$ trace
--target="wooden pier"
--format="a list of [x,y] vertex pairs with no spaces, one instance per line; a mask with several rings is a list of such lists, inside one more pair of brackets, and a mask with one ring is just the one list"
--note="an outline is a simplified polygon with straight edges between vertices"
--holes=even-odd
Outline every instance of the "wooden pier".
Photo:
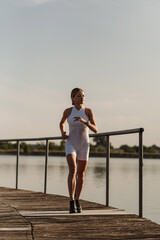
[[44,194],[39,192],[35,192],[23,190],[18,190],[7,188],[0,188],[0,240],[41,240],[62,239],[69,240],[76,239],[91,240],[95,239],[99,240],[103,239],[108,240],[114,239],[119,240],[123,239],[127,240],[131,239],[144,240],[160,239],[160,225],[156,224],[149,220],[144,218],[143,219],[133,214],[128,213],[125,211],[117,209],[111,207],[107,208],[103,205],[86,201],[82,201],[83,212],[80,214],[69,214],[68,212],[69,198],[50,194]]

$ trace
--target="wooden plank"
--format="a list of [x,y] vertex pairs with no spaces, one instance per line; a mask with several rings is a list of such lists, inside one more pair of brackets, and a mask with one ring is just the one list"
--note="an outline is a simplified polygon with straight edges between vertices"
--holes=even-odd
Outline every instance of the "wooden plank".
[[30,228],[22,227],[17,228],[15,227],[16,228],[11,227],[1,228],[0,226],[0,232],[3,231],[28,231],[29,230],[30,232]]
[[1,202],[0,205],[0,239],[5,240],[32,240],[31,227],[31,225],[12,207],[7,204]]
[[[78,216],[80,215],[84,216],[99,215],[103,216],[104,215],[129,215],[131,214],[123,210],[115,209],[109,210],[111,209],[104,209],[102,210],[84,210],[80,213],[74,213],[74,216]],[[73,215],[69,213],[69,211],[37,211],[20,211],[20,214],[24,217],[38,217],[43,216],[41,217],[54,216],[71,216]]]

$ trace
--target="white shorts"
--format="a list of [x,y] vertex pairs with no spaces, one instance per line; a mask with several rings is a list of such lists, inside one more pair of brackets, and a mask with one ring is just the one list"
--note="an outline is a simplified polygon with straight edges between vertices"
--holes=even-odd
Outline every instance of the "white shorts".
[[85,146],[82,146],[84,147],[78,150],[68,141],[67,141],[65,145],[65,148],[66,156],[70,154],[72,154],[76,155],[77,160],[81,160],[88,161],[89,153],[90,146],[89,143],[85,144]]

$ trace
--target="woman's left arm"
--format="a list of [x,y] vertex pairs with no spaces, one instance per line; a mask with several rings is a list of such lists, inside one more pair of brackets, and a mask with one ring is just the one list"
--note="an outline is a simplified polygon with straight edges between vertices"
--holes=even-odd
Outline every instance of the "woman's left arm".
[[94,114],[92,110],[88,108],[89,109],[85,109],[87,110],[87,114],[89,119],[89,122],[86,122],[86,124],[90,130],[94,132],[95,133],[99,132],[98,131],[95,120]]

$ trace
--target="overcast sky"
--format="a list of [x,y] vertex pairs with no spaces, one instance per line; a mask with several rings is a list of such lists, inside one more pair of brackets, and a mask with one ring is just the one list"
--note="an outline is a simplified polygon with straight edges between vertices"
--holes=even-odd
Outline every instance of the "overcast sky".
[[[71,106],[70,93],[75,86],[84,89],[86,97],[85,106],[92,108],[94,112],[99,132],[136,128],[141,127],[145,128],[144,139],[144,144],[148,146],[154,144],[160,146],[160,112],[159,108],[160,98],[160,0],[154,0],[29,0],[1,0],[0,15],[0,87],[1,91],[0,98],[0,138],[36,137],[49,136],[60,136],[59,123],[63,110]],[[129,135],[125,137],[113,137],[111,141],[115,147],[125,143],[132,145],[138,144],[138,135]]]

